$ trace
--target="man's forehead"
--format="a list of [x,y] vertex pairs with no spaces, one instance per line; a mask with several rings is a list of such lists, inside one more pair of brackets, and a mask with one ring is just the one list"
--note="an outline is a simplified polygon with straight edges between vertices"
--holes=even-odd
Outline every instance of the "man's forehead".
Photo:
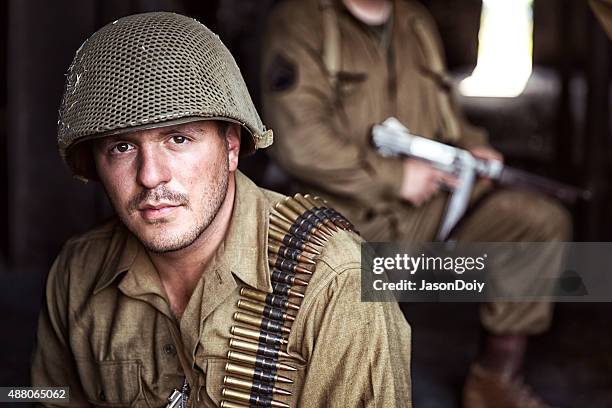
[[217,130],[216,122],[212,120],[202,120],[183,124],[173,124],[166,126],[162,126],[149,129],[129,131],[101,138],[100,140],[105,142],[123,139],[140,139],[160,137],[166,136],[171,134],[182,133],[190,135],[193,135],[212,132]]

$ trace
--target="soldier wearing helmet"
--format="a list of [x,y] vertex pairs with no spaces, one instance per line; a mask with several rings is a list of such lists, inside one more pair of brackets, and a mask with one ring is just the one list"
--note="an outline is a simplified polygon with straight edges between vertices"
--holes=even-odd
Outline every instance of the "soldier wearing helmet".
[[[452,99],[451,84],[445,69],[441,43],[433,19],[422,5],[413,0],[288,0],[278,5],[267,22],[262,61],[262,83],[264,118],[275,130],[275,142],[270,155],[304,188],[316,191],[340,209],[359,229],[366,240],[380,242],[391,241],[406,242],[433,241],[449,197],[440,187],[457,185],[457,179],[422,161],[379,155],[371,144],[371,128],[394,116],[415,134],[453,144],[471,151],[474,156],[484,159],[500,159],[500,154],[488,146],[484,132],[467,123]],[[489,303],[481,308],[481,321],[486,333],[481,353],[473,364],[465,384],[463,404],[467,408],[512,407],[545,407],[544,403],[522,382],[521,368],[528,336],[541,333],[549,327],[553,314],[549,302]],[[513,241],[570,241],[571,220],[566,210],[558,203],[535,193],[523,191],[492,191],[486,179],[476,186],[473,202],[480,201],[453,234],[453,239],[466,242]],[[501,284],[507,287],[529,279],[525,268],[514,265]],[[559,255],[548,259],[541,254],[533,263],[557,265],[562,261]]]
[[193,19],[170,13],[146,13],[123,18],[100,29],[82,45],[69,69],[58,121],[59,152],[77,178],[101,182],[117,214],[117,218],[67,242],[50,270],[31,370],[34,386],[70,386],[70,405],[243,407],[247,406],[306,407],[333,406],[406,406],[410,404],[410,330],[396,303],[361,303],[359,289],[359,237],[343,217],[314,196],[285,197],[259,188],[237,170],[239,156],[272,144],[272,131],[263,127],[233,58],[215,34]]

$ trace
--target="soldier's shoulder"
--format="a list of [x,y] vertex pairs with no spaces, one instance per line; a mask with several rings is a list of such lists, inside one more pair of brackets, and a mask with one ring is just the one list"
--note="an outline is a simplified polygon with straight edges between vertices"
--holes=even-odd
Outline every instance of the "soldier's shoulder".
[[267,17],[266,22],[266,29],[268,33],[272,33],[274,37],[286,37],[289,33],[299,34],[307,38],[311,38],[319,35],[321,25],[322,26],[319,0],[285,0],[275,5]]
[[260,189],[263,193],[270,207],[273,207],[275,204],[280,202],[288,196],[284,195],[275,191],[266,189],[260,187]]
[[87,231],[83,233],[75,235],[68,239],[62,248],[61,255],[65,256],[69,258],[76,256],[82,256],[89,252],[94,252],[98,253],[101,249],[109,245],[114,235],[115,235],[122,230],[122,223],[116,218],[111,218],[99,224]]
[[354,232],[342,230],[332,234],[321,250],[321,256],[317,259],[316,267],[310,279],[303,304],[305,318],[316,320],[322,311],[327,309],[333,304],[332,310],[342,303],[341,309],[360,299],[361,287],[361,244],[363,240]]
[[328,266],[330,271],[336,274],[340,274],[360,267],[361,257],[361,246],[363,239],[355,231],[341,230],[332,234],[322,249],[320,260]]
[[[355,231],[338,228],[338,231],[333,232],[327,239],[324,244],[320,249],[321,255],[316,259],[326,267],[317,269],[324,269],[334,274],[342,273],[359,263],[361,255],[361,244],[363,240],[359,234]],[[271,208],[287,198],[284,194],[261,188]]]
[[400,20],[409,24],[413,21],[416,20],[426,24],[431,29],[435,29],[436,25],[435,21],[429,9],[419,2],[412,0],[405,0],[397,2],[397,8],[396,12],[400,19]]
[[70,281],[72,285],[76,285],[84,288],[95,284],[105,267],[119,259],[121,250],[128,234],[122,223],[118,219],[114,218],[104,222],[84,233],[71,237],[64,245],[52,269],[57,278]]
[[308,21],[308,17],[319,13],[320,7],[320,0],[282,0],[275,5],[272,9],[269,16],[272,19],[293,19],[302,22]]
[[426,16],[431,16],[429,10],[421,3],[414,0],[404,0],[397,2],[397,8],[396,12],[398,12],[403,18],[403,13],[408,13],[421,15]]

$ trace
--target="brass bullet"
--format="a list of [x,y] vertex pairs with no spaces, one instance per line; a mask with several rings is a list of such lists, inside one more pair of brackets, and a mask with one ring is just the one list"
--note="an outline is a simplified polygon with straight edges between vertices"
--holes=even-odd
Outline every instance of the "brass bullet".
[[274,254],[269,254],[268,259],[269,265],[273,267],[283,270],[291,272],[296,272],[311,275],[314,271],[314,266],[310,264],[305,264],[297,261],[293,261],[288,259],[283,258]]
[[319,216],[325,218],[328,222],[333,224],[338,229],[347,230],[347,223],[345,222],[339,217],[333,213],[331,209],[323,207],[317,207],[310,210]]
[[264,343],[268,344],[277,345],[283,345],[289,342],[279,334],[275,333],[271,333],[264,331],[254,330],[250,328],[246,328],[241,326],[232,326],[230,330],[231,334]]
[[227,388],[223,388],[222,393],[223,397],[232,398],[236,400],[244,402],[248,402],[250,406],[260,406],[265,407],[267,406],[279,408],[290,408],[289,405],[279,401],[277,401],[263,395],[261,395],[239,391]]
[[304,263],[313,265],[316,263],[314,259],[306,255],[302,254],[300,250],[292,248],[286,246],[282,246],[274,242],[270,242],[268,245],[268,251],[274,254],[287,259],[298,261]]
[[282,217],[278,214],[274,213],[272,213],[270,217],[270,220],[272,224],[276,226],[280,229],[284,231],[290,231],[292,226],[291,222]]
[[284,200],[286,205],[293,209],[296,213],[301,213],[307,210],[310,210],[312,206],[308,205],[304,205],[304,202],[298,198],[303,198],[303,196],[299,193],[295,194],[291,199],[286,199]]
[[260,343],[254,343],[234,338],[230,338],[229,343],[230,347],[245,351],[251,352],[273,358],[281,357],[290,358],[289,354],[273,346],[268,346],[264,344]]
[[288,197],[283,201],[276,204],[274,208],[287,219],[295,225],[296,224],[307,226],[316,230],[320,229],[324,233],[331,237],[332,231],[327,228],[322,221],[313,213],[307,210],[295,212],[289,205],[289,202],[294,200]]
[[324,200],[319,197],[314,197],[308,194],[303,197],[310,202],[316,207],[323,209],[324,212],[335,224],[344,229],[353,229],[352,224],[343,216],[339,213],[332,209],[328,207]]
[[308,210],[307,211],[303,213],[303,218],[304,217],[309,220],[316,225],[316,227],[329,237],[333,235],[334,231],[326,225],[325,220],[325,219],[320,218],[315,212]]
[[245,313],[239,312],[235,312],[233,316],[234,320],[260,328],[266,331],[277,332],[288,334],[290,333],[290,328],[286,327],[280,322],[264,317],[255,316]]
[[319,249],[323,247],[319,246],[315,245],[317,244],[312,244],[308,242],[306,242],[305,245],[304,250],[319,256],[321,255],[321,253]]
[[269,238],[282,244],[289,247],[304,251],[310,254],[317,255],[321,254],[319,250],[304,240],[282,231],[271,225],[269,229]]
[[[294,197],[288,197],[283,200],[283,205],[289,208],[295,213],[300,214],[310,219],[325,232],[330,235],[335,231],[338,231],[334,224],[328,220],[312,210],[313,206],[308,204],[301,194],[297,193]],[[306,204],[305,206],[300,200],[299,202],[298,197],[302,199]]]
[[328,227],[325,222],[325,217],[320,216],[323,214],[310,210],[305,210],[299,217],[306,219],[310,224],[314,225],[328,236],[333,236],[333,230]]
[[315,195],[314,200],[322,204],[321,205],[321,206],[328,210],[332,214],[337,217],[343,222],[347,224],[352,229],[354,228],[353,224],[340,213],[335,210],[329,206],[327,202],[321,198]]
[[226,357],[230,360],[253,365],[262,368],[266,370],[275,370],[292,371],[296,371],[297,369],[291,366],[284,363],[279,362],[274,359],[269,358],[261,356],[255,356],[235,351],[229,350]]
[[292,384],[294,381],[287,377],[282,376],[275,374],[273,374],[258,367],[248,367],[233,363],[227,362],[224,370],[228,373],[239,375],[249,378],[252,378],[258,381],[269,383],[279,382],[280,383]]
[[289,302],[287,298],[282,296],[271,294],[248,288],[243,287],[240,291],[240,294],[245,297],[263,302],[271,306],[279,307],[284,308],[289,308],[295,310],[299,310],[299,305]]
[[250,408],[249,405],[245,405],[229,401],[222,400],[220,406],[222,408]]
[[287,284],[303,286],[307,286],[308,282],[304,280],[295,277],[295,274],[277,269],[273,269],[271,273],[271,277],[272,281],[274,281]]
[[264,304],[258,303],[243,299],[239,299],[237,303],[238,308],[256,313],[259,313],[269,318],[277,320],[284,320],[292,322],[295,320],[295,317],[287,313],[282,309],[278,308],[274,308]]
[[323,212],[317,210],[318,207],[307,200],[302,194],[299,193],[294,196],[296,202],[300,204],[304,208],[308,210],[313,212],[318,218],[322,219],[327,226],[331,229],[337,232],[340,228],[325,216]]
[[306,240],[320,246],[324,246],[327,239],[323,234],[317,233],[317,229],[315,227],[305,228],[299,225],[293,224],[288,221],[277,213],[272,213],[270,217],[270,222],[282,231],[283,231],[292,235],[295,235],[302,239]]
[[302,230],[297,226],[293,226],[292,224],[286,225],[286,221],[276,218],[273,214],[270,218],[271,225],[271,229],[276,229],[282,232],[283,234],[291,236],[316,246],[322,247],[326,244],[324,242],[315,236],[311,235],[309,232]]
[[307,231],[310,235],[316,237],[325,243],[332,234],[326,234],[320,229],[315,225],[311,224],[308,219],[300,217],[300,219],[296,221],[297,225],[303,230]]
[[279,202],[275,204],[274,208],[281,214],[291,221],[293,222],[298,218],[300,217],[301,212],[296,212],[286,205],[285,204],[287,197],[283,202]]
[[260,394],[272,394],[287,395],[291,395],[290,391],[267,384],[261,382],[243,379],[231,376],[224,376],[224,385],[249,391]]
[[326,205],[325,204],[320,202],[313,197],[312,195],[308,194],[307,194],[303,196],[305,200],[307,200],[313,207],[318,208],[322,207],[326,207]]
[[291,286],[287,284],[272,281],[273,293],[288,297],[297,297],[301,299],[305,298],[304,297],[304,294],[295,290],[291,289]]

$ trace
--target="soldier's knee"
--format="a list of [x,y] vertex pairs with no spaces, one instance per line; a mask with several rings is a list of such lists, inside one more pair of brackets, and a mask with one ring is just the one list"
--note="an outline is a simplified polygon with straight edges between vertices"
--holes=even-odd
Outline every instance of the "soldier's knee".
[[547,241],[567,241],[571,239],[572,222],[571,217],[567,209],[558,201],[537,193],[532,193],[526,205],[527,208],[532,215],[529,220],[533,223],[533,227],[538,235],[538,240]]
[[538,241],[567,241],[571,239],[572,223],[571,216],[567,209],[558,201],[538,193],[523,191],[505,191],[500,193],[497,199],[497,206],[500,212],[500,216],[505,216],[515,222],[517,227],[525,231],[529,231],[529,240]]
[[546,240],[569,241],[571,240],[573,226],[571,214],[561,203],[555,200],[547,199],[546,204],[549,221],[546,222],[546,226],[543,230],[545,231],[547,236]]

